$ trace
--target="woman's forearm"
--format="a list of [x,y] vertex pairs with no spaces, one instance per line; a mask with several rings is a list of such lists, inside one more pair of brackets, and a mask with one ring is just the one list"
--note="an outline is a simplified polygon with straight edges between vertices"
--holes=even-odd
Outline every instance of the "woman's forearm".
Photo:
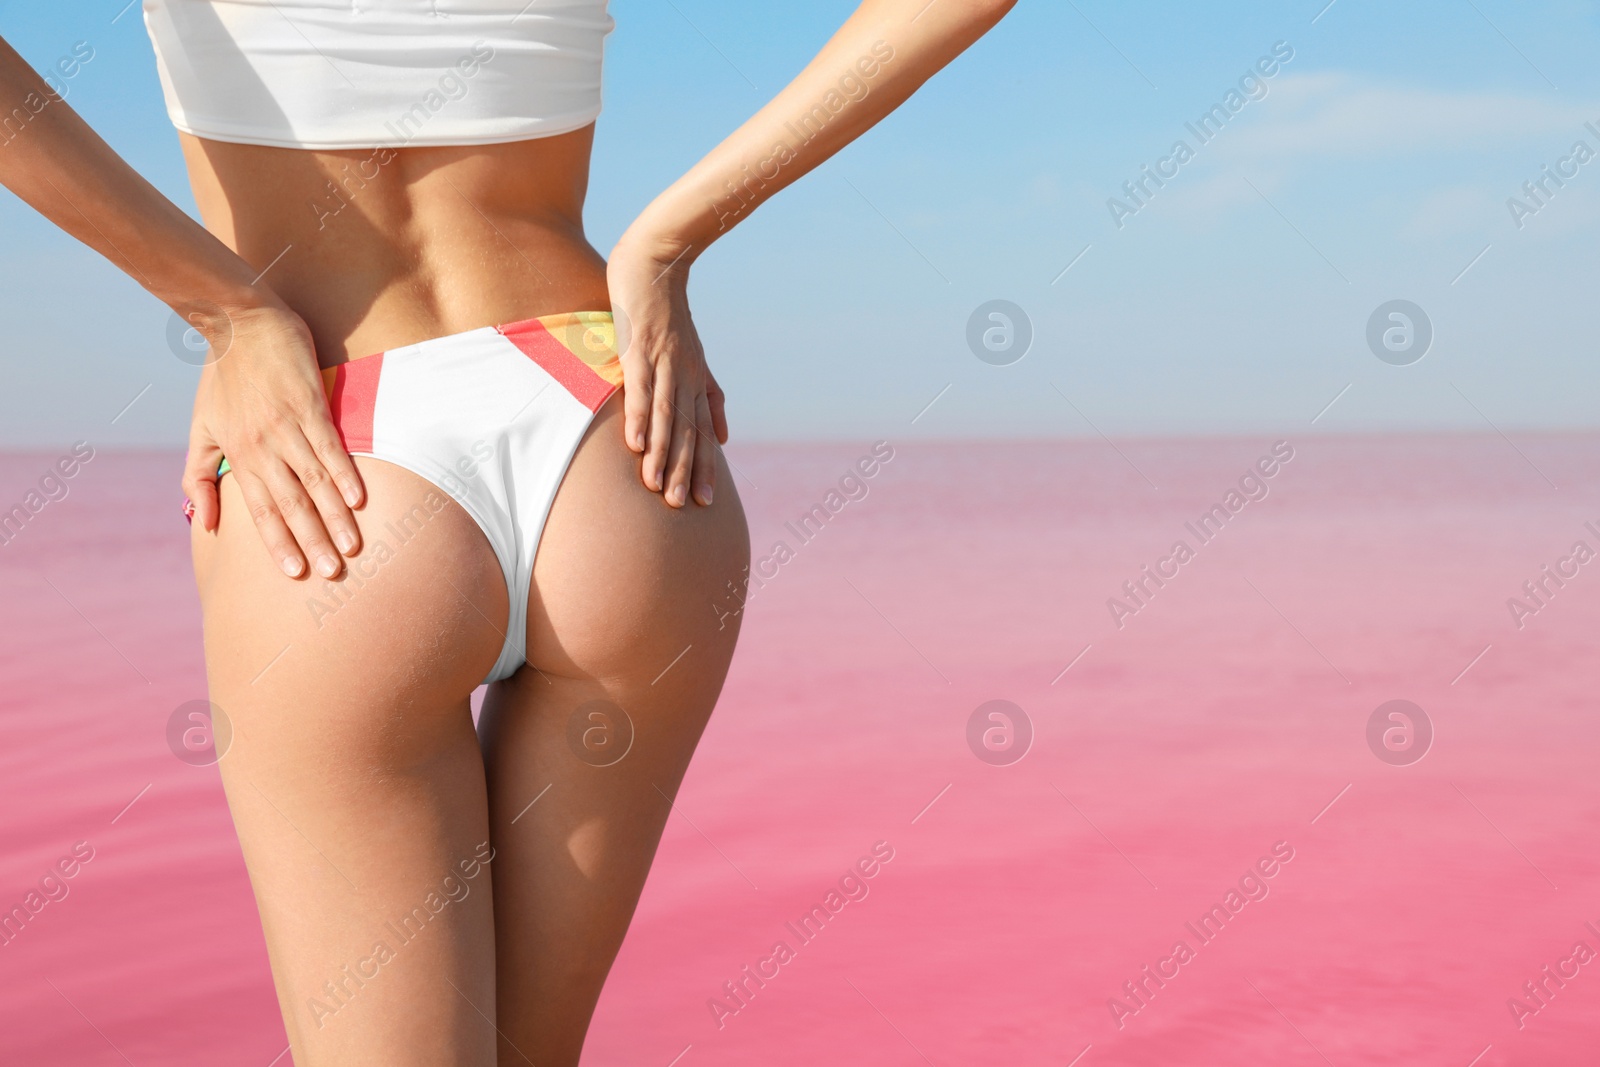
[[211,320],[219,311],[280,303],[270,291],[256,283],[256,271],[146,181],[112,150],[7,43],[0,39],[0,117],[5,120],[0,137],[0,182],[56,225],[101,254],[206,334]]
[[898,107],[923,83],[985,33],[1015,4],[1010,0],[867,0],[797,77],[771,101],[647,207],[624,237],[661,262],[687,264],[767,199],[825,161]]

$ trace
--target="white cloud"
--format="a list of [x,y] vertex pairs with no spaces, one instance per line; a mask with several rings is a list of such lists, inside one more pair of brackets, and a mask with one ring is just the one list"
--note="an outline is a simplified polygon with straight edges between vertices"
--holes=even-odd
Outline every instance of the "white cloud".
[[1284,158],[1290,156],[1392,157],[1453,151],[1502,149],[1510,142],[1548,141],[1550,150],[1565,149],[1572,139],[1588,134],[1582,125],[1589,119],[1600,125],[1600,105],[1576,106],[1541,97],[1482,92],[1453,92],[1379,83],[1338,71],[1284,76],[1267,83],[1271,92],[1265,100],[1251,104],[1236,122],[1212,143],[1218,154]]
[[[1198,149],[1196,159],[1149,206],[1188,229],[1213,229],[1232,211],[1261,203],[1253,184],[1272,201],[1309,169],[1342,160],[1382,168],[1390,159],[1409,168],[1401,183],[1384,183],[1386,198],[1416,196],[1398,236],[1423,241],[1475,233],[1506,222],[1505,198],[1517,189],[1461,182],[1416,190],[1415,163],[1463,152],[1490,161],[1513,154],[1528,178],[1538,177],[1538,162],[1557,160],[1580,136],[1599,149],[1600,136],[1585,130],[1585,120],[1600,126],[1600,105],[1577,106],[1541,97],[1485,92],[1452,92],[1383,83],[1339,71],[1283,76],[1270,82],[1268,98],[1250,103],[1223,131]],[[1570,202],[1549,213],[1560,218],[1560,235],[1592,225],[1596,216],[1587,199],[1571,190],[1560,198]],[[1196,145],[1192,132],[1184,131],[1185,140]]]
[[[1575,185],[1569,184],[1565,189],[1559,190],[1533,217],[1524,217],[1522,230],[1515,230],[1509,209],[1503,200],[1497,204],[1499,215],[1496,220],[1506,234],[1516,233],[1519,239],[1543,242],[1560,242],[1585,233],[1600,222],[1600,191],[1589,185]],[[1584,179],[1595,180],[1589,174],[1589,169],[1600,165],[1592,162],[1582,173]]]

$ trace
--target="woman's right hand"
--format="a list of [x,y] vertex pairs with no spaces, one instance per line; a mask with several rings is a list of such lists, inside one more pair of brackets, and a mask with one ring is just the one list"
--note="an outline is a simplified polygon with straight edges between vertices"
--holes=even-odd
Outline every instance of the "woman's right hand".
[[220,514],[217,467],[225,455],[261,538],[276,564],[292,579],[307,574],[308,561],[316,573],[332,579],[343,568],[340,558],[360,551],[360,534],[351,511],[363,502],[363,486],[358,472],[332,423],[309,330],[300,318],[284,306],[228,310],[212,307],[183,316],[211,343],[212,357],[202,371],[194,409],[183,487],[194,506],[194,518],[208,531],[217,529]]

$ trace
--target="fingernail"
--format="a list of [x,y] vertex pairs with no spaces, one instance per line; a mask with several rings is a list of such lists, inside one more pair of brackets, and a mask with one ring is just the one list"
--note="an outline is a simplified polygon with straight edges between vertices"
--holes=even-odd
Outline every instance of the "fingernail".
[[291,556],[285,556],[280,563],[283,570],[290,578],[298,578],[302,572],[302,564],[300,560]]
[[671,504],[676,507],[681,507],[685,503],[686,497],[686,489],[681,485],[676,485],[668,492],[668,497]]
[[340,532],[336,537],[336,543],[340,551],[345,554],[349,554],[354,550],[356,543],[355,537],[348,531]]
[[324,555],[319,557],[317,567],[319,573],[328,578],[332,578],[338,573],[340,566],[338,560],[331,556]]
[[356,507],[360,499],[358,490],[355,485],[349,482],[344,482],[341,486],[341,490],[344,501],[350,507]]
[[659,492],[663,489],[663,473],[658,471],[653,477],[652,484],[655,490]]
[[713,497],[713,490],[711,486],[702,486],[699,491],[699,495],[702,505],[708,506],[712,503]]

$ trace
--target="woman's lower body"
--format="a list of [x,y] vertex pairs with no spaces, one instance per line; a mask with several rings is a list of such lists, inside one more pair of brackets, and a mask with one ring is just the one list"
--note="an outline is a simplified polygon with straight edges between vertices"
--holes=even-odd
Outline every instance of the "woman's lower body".
[[[627,928],[682,776],[722,686],[737,634],[737,618],[719,607],[747,573],[749,536],[732,478],[719,452],[716,503],[673,509],[639,482],[639,457],[623,445],[620,394],[608,389],[585,420],[530,553],[525,591],[518,586],[514,552],[466,491],[414,458],[357,455],[368,501],[357,514],[364,545],[337,580],[288,581],[263,549],[234,479],[221,479],[221,522],[215,534],[193,531],[211,697],[233,725],[231,746],[219,765],[262,918],[273,975],[297,1066],[575,1064],[599,992]],[[468,696],[487,676],[494,677],[475,733]],[[530,490],[512,474],[506,506],[526,513]],[[524,646],[508,657],[507,640],[525,610]]]

